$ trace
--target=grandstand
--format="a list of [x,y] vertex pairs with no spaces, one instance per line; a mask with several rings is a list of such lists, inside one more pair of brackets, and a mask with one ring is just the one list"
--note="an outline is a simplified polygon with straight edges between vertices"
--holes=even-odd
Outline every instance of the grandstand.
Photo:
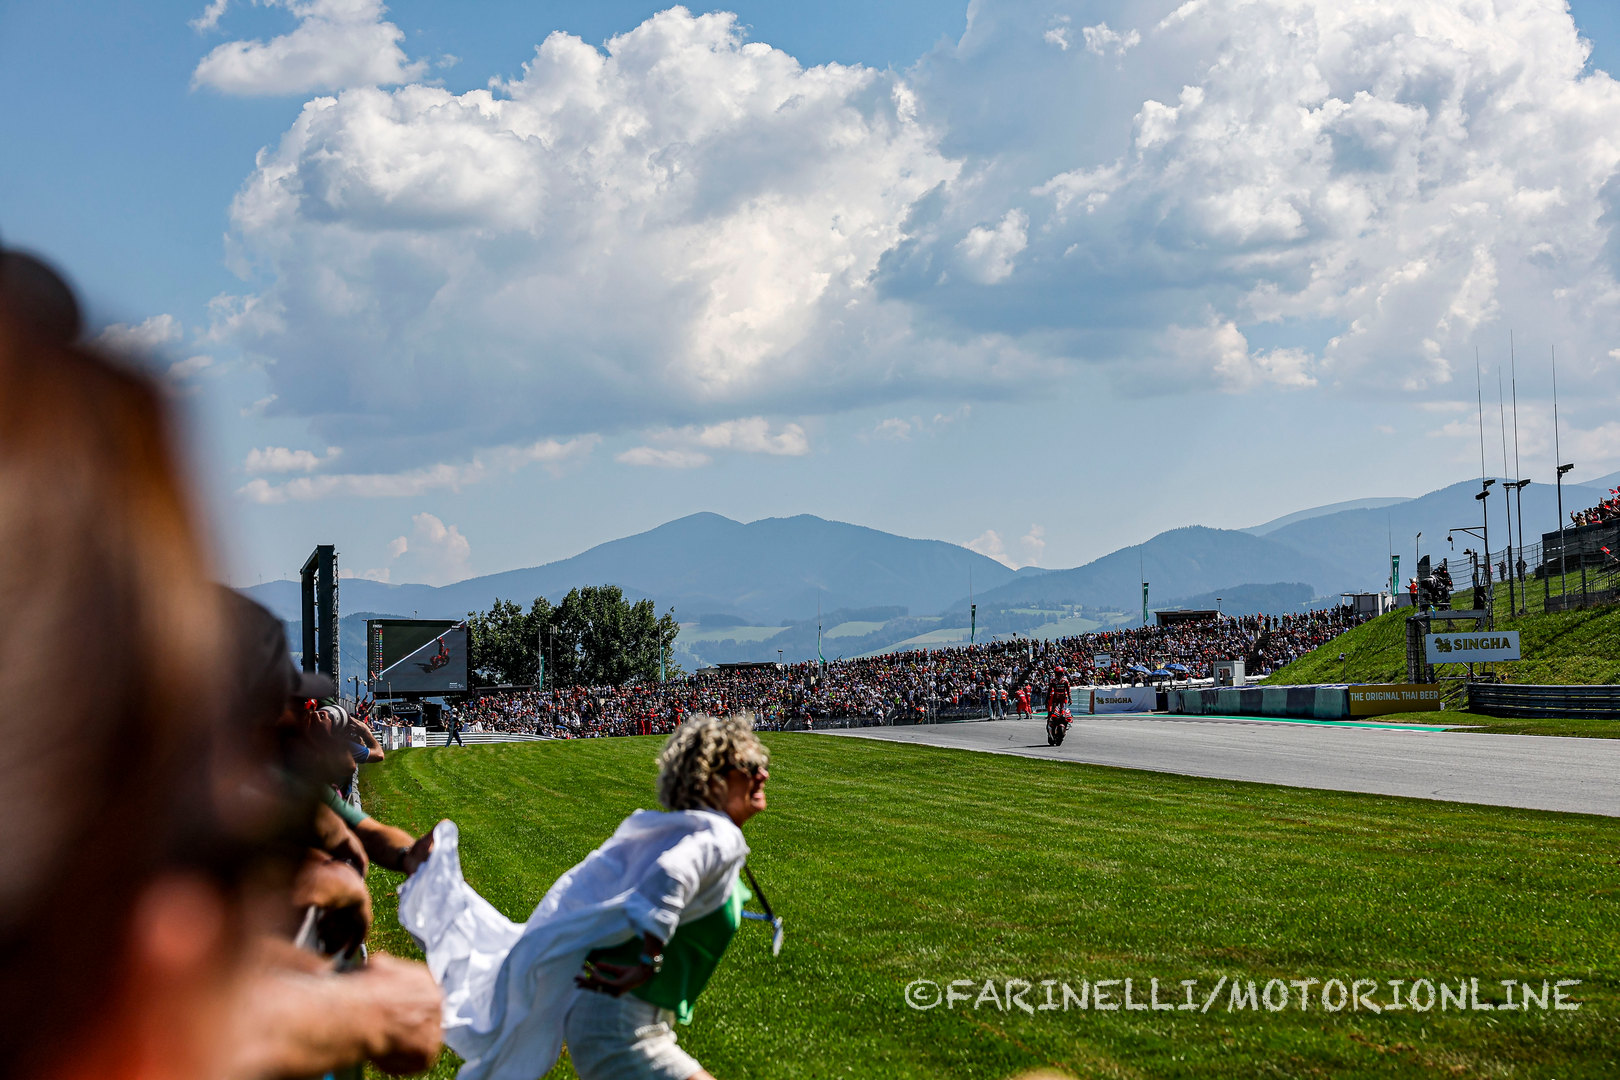
[[469,732],[513,732],[569,738],[668,733],[689,713],[745,710],[755,713],[762,728],[800,728],[825,724],[894,724],[982,716],[1022,687],[1045,688],[1060,667],[1073,685],[1186,684],[1213,678],[1219,661],[1243,660],[1246,671],[1264,676],[1367,619],[1348,607],[1290,615],[1221,616],[1164,625],[1078,635],[1051,641],[1016,640],[930,650],[917,650],[828,663],[727,665],[673,682],[476,693],[453,708]]

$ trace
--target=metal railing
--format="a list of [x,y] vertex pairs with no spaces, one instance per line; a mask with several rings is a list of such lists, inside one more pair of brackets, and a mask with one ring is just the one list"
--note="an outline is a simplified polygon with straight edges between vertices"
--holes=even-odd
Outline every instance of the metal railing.
[[1467,688],[1469,711],[1495,716],[1513,718],[1539,717],[1620,719],[1620,685],[1523,685],[1470,683]]
[[1533,612],[1570,610],[1620,602],[1620,522],[1565,530],[1561,549],[1559,534],[1547,534],[1538,542],[1491,551],[1488,557],[1472,551],[1449,555],[1444,560],[1452,579],[1451,606],[1490,610],[1496,619]]

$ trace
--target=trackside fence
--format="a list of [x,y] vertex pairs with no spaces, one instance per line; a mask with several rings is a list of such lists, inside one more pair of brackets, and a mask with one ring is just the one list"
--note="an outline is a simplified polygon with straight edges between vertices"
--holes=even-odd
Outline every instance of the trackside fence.
[[1469,683],[1467,689],[1469,711],[1487,715],[1510,718],[1566,717],[1573,718],[1620,719],[1620,685],[1535,685],[1488,683]]

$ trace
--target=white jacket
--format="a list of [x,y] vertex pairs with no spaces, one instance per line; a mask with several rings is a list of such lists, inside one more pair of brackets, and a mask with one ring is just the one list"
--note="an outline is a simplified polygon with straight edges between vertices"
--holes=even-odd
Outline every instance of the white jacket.
[[558,879],[523,925],[508,920],[468,885],[461,874],[458,827],[446,820],[435,827],[432,856],[400,888],[399,922],[425,950],[430,971],[444,992],[443,1019],[445,1042],[466,1060],[460,1080],[536,1080],[553,1067],[560,1053],[564,1018],[579,990],[573,983],[588,952],[651,932],[667,942],[678,926],[716,911],[729,896],[749,850],[738,827],[724,814],[707,810],[668,812],[638,810],[623,822],[610,839]]

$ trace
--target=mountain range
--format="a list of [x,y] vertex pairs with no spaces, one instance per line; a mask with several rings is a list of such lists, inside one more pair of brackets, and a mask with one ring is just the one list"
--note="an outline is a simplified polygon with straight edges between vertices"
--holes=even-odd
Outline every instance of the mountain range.
[[[957,544],[910,538],[807,515],[742,523],[711,513],[693,514],[552,563],[436,586],[343,579],[340,591],[343,612],[453,619],[489,607],[496,598],[527,602],[542,595],[556,601],[571,588],[588,584],[617,583],[631,599],[651,598],[661,611],[671,607],[685,626],[681,651],[687,664],[732,659],[814,656],[814,614],[889,607],[891,619],[849,619],[851,644],[869,652],[914,639],[925,645],[950,641],[953,628],[967,638],[969,598],[977,605],[981,629],[995,624],[1040,633],[1037,624],[1074,632],[1074,618],[1123,624],[1142,608],[1141,581],[1150,582],[1150,606],[1201,606],[1216,595],[1275,598],[1283,593],[1233,589],[1284,584],[1317,598],[1386,586],[1391,552],[1401,555],[1402,576],[1410,576],[1414,551],[1460,558],[1476,539],[1455,529],[1480,525],[1479,482],[1474,479],[1414,498],[1340,501],[1290,514],[1243,530],[1186,525],[1070,569],[1011,568]],[[1556,492],[1549,485],[1531,484],[1523,490],[1523,515],[1534,524],[1529,543],[1557,526]],[[277,580],[245,590],[291,623],[301,617],[297,582]],[[1564,488],[1564,513],[1594,505],[1620,482],[1619,474]],[[1498,483],[1489,502],[1491,548],[1506,545],[1506,497]],[[359,626],[345,618],[343,652],[357,670],[364,660],[346,641],[364,639]],[[798,622],[800,628],[776,641],[774,629]]]

